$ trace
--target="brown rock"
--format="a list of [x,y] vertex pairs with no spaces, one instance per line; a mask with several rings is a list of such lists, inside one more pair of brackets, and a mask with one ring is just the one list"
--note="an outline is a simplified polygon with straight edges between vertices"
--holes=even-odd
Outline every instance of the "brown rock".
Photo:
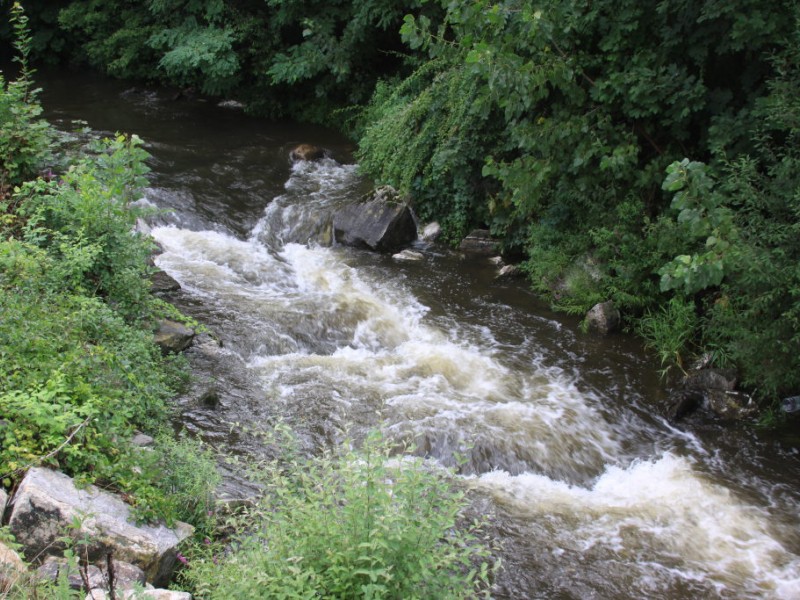
[[325,149],[309,144],[300,144],[290,152],[290,157],[292,161],[309,161],[318,160],[324,158],[326,154]]

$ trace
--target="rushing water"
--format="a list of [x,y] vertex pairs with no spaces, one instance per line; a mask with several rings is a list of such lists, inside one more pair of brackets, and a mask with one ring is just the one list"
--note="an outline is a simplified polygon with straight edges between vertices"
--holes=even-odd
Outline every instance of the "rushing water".
[[[622,336],[600,339],[580,333],[575,321],[552,314],[532,298],[521,282],[494,283],[494,267],[480,259],[466,259],[439,246],[418,245],[426,260],[400,265],[387,256],[325,245],[330,235],[327,218],[337,206],[355,201],[369,189],[350,160],[348,144],[327,130],[253,120],[236,111],[200,101],[172,101],[166,92],[128,90],[116,83],[53,74],[43,79],[49,117],[65,129],[72,119],[84,119],[95,131],[134,131],[147,141],[153,171],[145,202],[170,211],[152,219],[153,235],[164,248],[156,263],[183,285],[173,300],[217,334],[225,344],[211,366],[218,403],[187,402],[183,407],[183,426],[231,453],[259,453],[258,432],[284,419],[312,449],[379,426],[394,439],[415,442],[419,453],[457,468],[480,508],[494,515],[489,529],[501,546],[505,566],[494,592],[502,598],[800,598],[800,491],[797,484],[800,462],[791,431],[768,433],[698,417],[679,430],[658,416],[665,396],[649,358],[634,341]],[[325,145],[336,159],[290,165],[287,150],[300,141]],[[200,368],[208,357],[197,349],[189,354]]]

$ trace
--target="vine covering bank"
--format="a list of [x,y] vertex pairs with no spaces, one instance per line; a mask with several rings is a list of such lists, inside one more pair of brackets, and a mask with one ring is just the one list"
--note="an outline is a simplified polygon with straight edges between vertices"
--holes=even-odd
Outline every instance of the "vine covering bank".
[[717,366],[737,366],[746,384],[765,405],[800,390],[800,320],[798,256],[800,44],[800,13],[795,1],[738,0],[724,3],[555,0],[478,2],[372,0],[368,2],[173,0],[51,0],[31,7],[35,33],[32,45],[38,59],[96,67],[118,77],[155,80],[204,93],[241,98],[255,112],[323,121],[335,113],[358,141],[364,173],[413,195],[422,217],[440,220],[452,241],[474,226],[487,226],[502,240],[506,252],[522,258],[532,286],[562,310],[580,313],[599,300],[614,299],[628,321],[656,350],[665,368],[682,367],[696,355],[708,354]]

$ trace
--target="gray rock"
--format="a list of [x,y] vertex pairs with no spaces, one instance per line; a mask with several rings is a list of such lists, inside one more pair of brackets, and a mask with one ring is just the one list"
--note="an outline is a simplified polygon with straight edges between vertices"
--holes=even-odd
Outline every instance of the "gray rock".
[[4,489],[0,486],[0,523],[4,522],[3,521],[3,517],[8,500],[8,496]]
[[143,235],[151,235],[152,229],[148,223],[142,218],[137,218],[134,227],[134,231]]
[[36,578],[41,581],[45,581],[56,582],[60,576],[66,575],[70,588],[74,590],[81,590],[87,587],[84,582],[84,575],[89,583],[88,589],[106,587],[106,581],[104,576],[100,569],[94,565],[87,565],[83,576],[76,565],[70,565],[67,559],[50,556],[45,561],[36,571]]
[[181,289],[180,283],[168,274],[161,270],[156,270],[151,276],[151,292],[158,294],[177,291]]
[[480,229],[476,229],[469,233],[461,242],[459,246],[459,250],[469,254],[489,256],[495,254],[497,250],[497,241],[492,238],[488,230]]
[[498,267],[500,267],[504,266],[504,262],[501,256],[493,256],[488,259],[489,263]]
[[383,252],[392,252],[416,239],[417,229],[413,215],[407,203],[401,201],[394,190],[385,186],[376,190],[373,199],[366,203],[346,206],[335,213],[333,219],[334,236],[337,243],[349,246],[361,247]]
[[[146,583],[146,577],[144,571],[135,565],[124,561],[112,560],[112,565],[114,580],[114,590],[125,590],[132,589],[137,586],[144,586]],[[107,560],[100,564],[100,569],[103,575],[105,583],[109,581]],[[98,586],[105,588],[108,585]]]
[[164,354],[181,352],[189,347],[195,334],[193,330],[177,322],[165,319],[158,321],[157,328],[154,334],[154,341],[161,349]]
[[704,395],[707,405],[718,417],[727,420],[741,420],[748,419],[755,415],[757,411],[757,406],[750,396],[742,392],[730,391],[719,389],[707,389]]
[[290,159],[293,161],[310,161],[322,159],[326,156],[326,152],[324,149],[314,145],[308,144],[301,144],[290,151]]
[[442,232],[441,227],[438,222],[431,222],[424,226],[419,236],[421,240],[428,242],[435,242],[440,237]]
[[406,249],[402,251],[393,255],[392,258],[398,261],[415,262],[419,262],[424,260],[424,255],[417,251]]
[[589,310],[585,318],[587,329],[590,331],[606,335],[612,332],[618,328],[621,322],[620,314],[611,300],[601,303],[597,304]]
[[139,447],[151,447],[154,443],[154,438],[148,435],[138,432],[131,440],[131,445]]
[[[129,506],[119,498],[92,486],[77,490],[72,479],[61,473],[41,468],[32,468],[24,477],[12,501],[12,513],[9,523],[10,530],[24,547],[26,556],[31,558],[45,554],[63,551],[64,545],[59,539],[66,532],[88,540],[88,545],[83,550],[91,563],[103,559],[111,552],[114,558],[137,565],[146,573],[147,579],[158,584],[168,581],[175,564],[178,544],[192,534],[192,526],[179,522],[173,530],[161,524],[153,525],[134,525]],[[76,532],[71,526],[76,518],[81,524]]]
[[4,594],[10,591],[13,585],[27,576],[27,567],[18,554],[0,541],[0,596],[5,597]]
[[727,391],[731,391],[736,388],[737,380],[737,375],[735,370],[729,369],[705,368],[703,369],[690,371],[686,376],[684,380],[684,385],[688,388],[702,390],[715,389]]

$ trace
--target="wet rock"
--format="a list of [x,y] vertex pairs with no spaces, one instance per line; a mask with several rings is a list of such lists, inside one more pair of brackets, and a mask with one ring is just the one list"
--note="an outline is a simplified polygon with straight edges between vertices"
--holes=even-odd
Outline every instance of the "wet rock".
[[27,576],[27,567],[18,554],[0,541],[0,596],[9,592],[13,585],[23,578]]
[[620,314],[611,300],[602,303],[598,303],[589,310],[585,318],[586,324],[588,331],[606,335],[612,332],[618,328],[621,322]]
[[218,102],[217,106],[223,108],[233,109],[238,110],[243,110],[245,107],[244,103],[231,99],[223,100]]
[[495,266],[500,267],[504,266],[504,262],[502,257],[500,256],[493,256],[488,259],[489,263]]
[[181,289],[179,282],[162,270],[156,270],[151,276],[151,292],[158,294],[173,292]]
[[469,233],[461,242],[459,246],[459,250],[466,253],[476,255],[493,255],[497,250],[497,240],[493,239],[488,230],[480,229],[476,229]]
[[422,241],[431,242],[437,241],[440,236],[442,232],[441,227],[438,222],[431,222],[424,226],[419,236]]
[[290,151],[290,159],[293,161],[309,161],[320,160],[326,156],[326,152],[323,148],[309,144],[301,144]]
[[56,582],[60,576],[66,575],[70,589],[77,590],[87,589],[84,580],[84,576],[88,582],[88,589],[107,587],[104,575],[96,565],[89,565],[83,568],[83,575],[76,565],[71,565],[67,559],[50,556],[45,561],[36,571],[36,578],[40,581]]
[[394,190],[388,186],[377,189],[372,200],[366,203],[346,206],[335,213],[333,221],[335,241],[344,245],[366,248],[383,252],[391,252],[415,240],[417,235],[416,224],[411,210],[406,202],[402,201]]
[[757,407],[755,403],[749,395],[742,392],[724,390],[720,389],[710,389],[705,392],[705,399],[708,406],[718,417],[727,420],[741,420],[748,419],[755,415],[757,411]]
[[785,398],[781,401],[781,409],[783,412],[791,414],[800,412],[800,396],[793,396]]
[[696,390],[682,388],[672,393],[669,402],[666,413],[667,419],[672,422],[678,422],[686,416],[696,411],[704,403],[703,394]]
[[410,262],[419,262],[424,260],[424,255],[417,251],[406,249],[402,251],[393,255],[392,258],[395,260],[403,262],[403,261]]
[[136,219],[134,227],[134,231],[143,235],[149,236],[153,230],[148,223],[141,217]]
[[495,280],[512,279],[522,277],[524,274],[520,268],[516,265],[505,265],[500,268],[496,276],[495,275]]
[[175,353],[179,353],[189,347],[195,334],[193,330],[177,322],[165,319],[158,321],[158,326],[154,336],[154,341],[161,349],[164,354]]
[[697,410],[703,408],[720,418],[727,420],[738,420],[750,418],[755,414],[757,407],[750,396],[742,392],[734,391],[737,383],[737,375],[735,371],[728,369],[705,368],[689,371],[671,395],[667,413],[667,417],[672,421],[677,421]]
[[80,528],[73,534],[89,541],[82,551],[91,563],[105,558],[109,552],[116,558],[136,565],[143,569],[148,579],[158,584],[169,580],[176,560],[178,544],[191,535],[192,527],[180,522],[172,530],[162,524],[135,526],[131,517],[130,507],[119,498],[92,485],[84,489],[76,488],[72,479],[61,473],[41,468],[32,468],[24,477],[12,501],[12,512],[8,527],[22,546],[26,556],[30,558],[64,551],[64,544],[59,539],[65,531],[70,531],[74,521],[80,521]]
[[731,391],[735,389],[738,380],[736,371],[732,369],[705,368],[691,371],[685,376],[683,383],[684,387],[703,391],[713,389],[727,391]]

